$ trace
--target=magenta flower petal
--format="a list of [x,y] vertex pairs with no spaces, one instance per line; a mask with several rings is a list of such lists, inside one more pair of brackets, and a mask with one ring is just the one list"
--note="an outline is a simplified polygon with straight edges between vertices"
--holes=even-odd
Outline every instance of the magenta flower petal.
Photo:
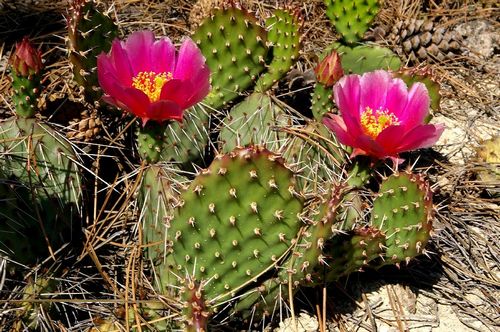
[[183,109],[176,103],[171,101],[165,100],[161,100],[154,103],[150,104],[143,119],[143,124],[148,120],[162,121],[167,114],[169,119],[177,120],[178,121],[182,121],[183,115]]
[[180,48],[175,71],[174,76],[176,79],[187,80],[191,79],[200,70],[205,66],[205,59],[199,50],[196,44],[190,39],[186,38],[182,44]]
[[388,72],[381,70],[376,71],[367,73],[361,76],[360,81],[360,107],[359,111],[364,111],[368,107],[373,110],[377,110],[378,109],[385,106],[386,102],[387,92],[391,84],[392,77]]
[[190,98],[186,103],[186,109],[194,105],[203,100],[205,96],[209,93],[210,89],[210,69],[206,66],[201,69],[198,73],[191,81],[194,87],[193,92],[194,92]]
[[325,125],[336,134],[340,142],[354,148],[353,155],[364,154],[380,159],[390,158],[399,161],[398,154],[402,152],[430,146],[436,142],[444,130],[444,125],[425,125],[424,120],[428,113],[430,105],[430,99],[425,85],[416,82],[409,91],[401,79],[393,78],[389,72],[380,70],[360,75],[351,75],[343,77],[334,87],[334,96],[341,115],[329,115],[324,118]]
[[144,71],[148,71],[152,70],[152,65],[155,61],[159,61],[159,59],[151,60],[150,55],[152,47],[154,43],[154,36],[153,32],[146,30],[132,33],[127,39],[124,44],[124,48],[126,51],[133,70],[133,74],[135,75],[140,72]]
[[396,78],[397,79],[393,79],[388,88],[384,107],[382,108],[389,110],[401,121],[402,116],[405,114],[408,98],[408,92],[407,87],[404,81]]
[[[132,67],[130,63],[126,52],[119,41],[115,40],[112,44],[111,51],[111,56],[110,58],[111,62],[111,66],[107,67],[107,72],[113,72],[114,76],[124,85],[130,85],[133,76]],[[106,57],[100,56],[102,58]]]
[[435,144],[440,137],[445,128],[442,124],[433,125],[429,124],[424,125],[419,125],[415,127],[409,132],[406,134],[398,148],[398,150],[403,151],[409,151],[421,148],[426,148],[430,147]]
[[428,113],[430,105],[430,98],[426,86],[422,83],[418,82],[413,84],[408,94],[408,102],[406,106],[406,110],[405,114],[400,117],[401,124],[408,128],[412,128],[417,125],[423,123]]
[[115,39],[109,54],[102,54],[97,58],[98,79],[104,93],[103,100],[142,118],[143,125],[150,120],[161,122],[167,120],[173,120],[182,121],[184,110],[201,101],[208,93],[210,89],[210,71],[201,52],[192,40],[186,39],[177,53],[171,41],[166,37],[155,41],[154,33],[148,31],[141,31],[131,34],[123,43]]
[[360,109],[359,100],[360,92],[359,77],[355,75],[351,75],[342,78],[337,85],[334,86],[334,97],[341,113],[346,126],[353,136],[361,135],[362,134],[360,126],[359,109]]
[[192,84],[188,81],[182,81],[177,79],[173,79],[163,85],[160,98],[163,100],[167,100],[172,101],[180,105],[183,109],[187,109],[187,102],[191,97],[193,93],[193,88]]
[[326,115],[323,119],[324,125],[335,133],[335,135],[341,144],[352,146],[355,142],[355,140],[349,133],[347,129],[346,125],[344,121],[340,116],[332,114],[328,114],[328,118]]
[[399,152],[403,152],[398,149],[398,148],[407,132],[404,126],[396,125],[392,125],[383,130],[377,137],[375,141],[384,148],[384,152],[385,156],[395,155]]
[[337,104],[342,113],[347,113],[352,116],[359,115],[360,103],[360,87],[359,76],[355,75],[350,75],[342,78],[334,87],[334,97]]
[[169,38],[166,37],[162,39],[154,42],[151,48],[151,52],[150,56],[152,60],[153,65],[151,70],[158,73],[163,72],[168,72],[173,73],[176,65],[176,50],[174,46]]
[[126,88],[116,93],[114,97],[125,105],[126,107],[125,109],[136,116],[141,117],[146,113],[147,109],[150,104],[150,102],[148,98],[143,92],[133,88]]

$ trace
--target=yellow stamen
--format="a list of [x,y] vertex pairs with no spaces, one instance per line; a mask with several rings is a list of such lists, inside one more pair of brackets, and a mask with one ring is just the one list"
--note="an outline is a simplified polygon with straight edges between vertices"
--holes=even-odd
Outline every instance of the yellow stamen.
[[374,112],[371,108],[367,107],[365,111],[361,115],[360,119],[362,128],[365,134],[366,134],[374,139],[386,128],[392,125],[399,125],[398,118],[392,113],[387,110],[378,110]]
[[163,85],[167,82],[172,79],[172,72],[164,73],[166,72],[156,73],[151,71],[149,72],[139,72],[132,80],[132,85],[133,87],[142,91],[148,96],[151,102],[155,102],[159,99]]

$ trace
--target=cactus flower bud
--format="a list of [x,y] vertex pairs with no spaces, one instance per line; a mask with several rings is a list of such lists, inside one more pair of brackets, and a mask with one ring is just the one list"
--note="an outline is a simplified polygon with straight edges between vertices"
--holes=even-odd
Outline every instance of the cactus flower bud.
[[10,63],[12,67],[15,74],[19,76],[26,77],[40,73],[40,72],[43,67],[41,56],[41,51],[34,48],[27,37],[24,37],[22,41],[16,44],[16,48],[12,55],[10,59]]
[[315,72],[318,82],[322,83],[325,87],[332,87],[344,74],[344,72],[341,63],[340,55],[335,51],[333,51],[325,57],[315,68]]

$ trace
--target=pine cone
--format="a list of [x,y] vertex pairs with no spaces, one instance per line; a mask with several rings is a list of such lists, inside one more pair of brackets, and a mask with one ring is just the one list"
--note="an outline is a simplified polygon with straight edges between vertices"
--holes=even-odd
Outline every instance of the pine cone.
[[393,27],[391,31],[385,38],[394,48],[397,53],[404,58],[408,59],[410,63],[417,63],[425,61],[439,61],[448,60],[460,54],[460,47],[461,37],[457,32],[448,30],[437,26],[432,20],[424,20],[410,19],[405,21],[398,21]]
[[70,122],[69,127],[70,131],[68,131],[67,136],[70,139],[81,141],[82,140],[87,142],[93,140],[99,132],[102,123],[95,110],[91,112],[84,110],[81,114],[80,119],[75,119]]

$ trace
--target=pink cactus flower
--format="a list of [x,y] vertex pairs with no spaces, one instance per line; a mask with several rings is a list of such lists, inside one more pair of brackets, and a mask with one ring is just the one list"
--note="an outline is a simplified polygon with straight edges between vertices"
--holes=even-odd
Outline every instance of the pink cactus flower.
[[177,52],[170,39],[166,37],[156,41],[152,31],[139,31],[132,34],[124,41],[114,40],[109,54],[102,53],[97,60],[97,69],[99,83],[104,92],[103,99],[109,103],[125,110],[141,118],[144,126],[150,119],[159,122],[167,120],[182,121],[184,111],[202,100],[208,93],[210,89],[209,75],[210,71],[201,52],[194,42],[190,38],[185,39]]
[[351,158],[357,155],[367,155],[379,159],[391,158],[399,163],[398,153],[432,146],[439,138],[444,129],[444,125],[425,124],[425,119],[428,114],[430,105],[430,98],[424,83],[414,83],[409,91],[405,83],[400,79],[392,77],[390,72],[379,70],[361,75],[352,75],[344,76],[334,87],[334,96],[341,115],[327,114],[323,120],[324,124],[333,131],[340,142],[354,148]]

